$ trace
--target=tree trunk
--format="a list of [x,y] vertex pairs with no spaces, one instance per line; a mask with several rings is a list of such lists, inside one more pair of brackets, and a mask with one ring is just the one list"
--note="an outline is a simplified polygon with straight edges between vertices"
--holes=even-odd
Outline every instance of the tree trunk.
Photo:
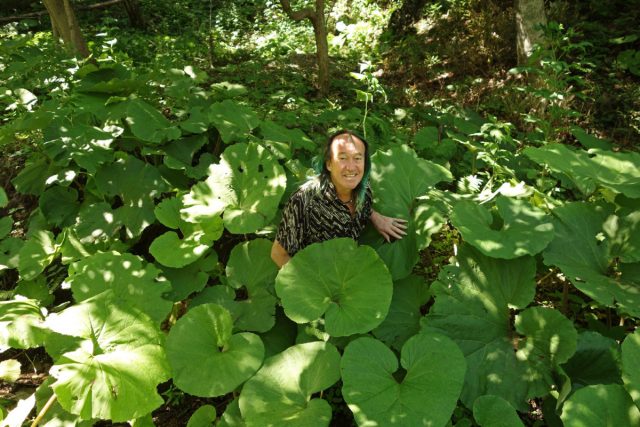
[[64,45],[72,52],[86,58],[90,55],[87,45],[83,37],[79,27],[72,7],[69,0],[42,0],[50,16],[52,24],[52,29],[54,36],[62,38]]
[[539,28],[540,25],[546,25],[547,21],[544,6],[544,0],[516,0],[517,49],[518,65],[525,65],[532,52],[534,44],[540,43],[543,38],[543,33]]
[[298,21],[305,19],[309,19],[313,26],[316,45],[316,56],[318,71],[318,88],[320,96],[324,96],[328,93],[329,87],[329,63],[328,46],[326,24],[324,14],[325,4],[325,0],[315,0],[315,10],[308,8],[298,11],[293,11],[290,4],[289,0],[279,0],[286,14],[293,20]]
[[144,16],[138,0],[124,0],[123,4],[125,8],[128,15],[131,26],[136,27],[134,28],[144,29],[146,24],[145,21]]

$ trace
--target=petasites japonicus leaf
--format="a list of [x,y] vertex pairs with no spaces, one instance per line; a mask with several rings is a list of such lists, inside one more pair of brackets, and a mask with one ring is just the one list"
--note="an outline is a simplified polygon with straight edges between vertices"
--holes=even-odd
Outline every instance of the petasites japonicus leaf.
[[420,331],[421,308],[430,298],[429,286],[422,277],[411,275],[404,279],[394,282],[393,296],[389,311],[383,322],[376,328],[372,332],[374,336],[388,345],[400,351],[406,340]]
[[556,383],[552,374],[558,365],[567,362],[576,351],[577,343],[577,332],[572,322],[558,311],[547,307],[530,307],[517,315],[515,322],[516,331],[527,339],[520,343],[517,353],[518,359],[525,361],[527,366],[527,373],[526,378],[529,384],[529,397],[545,396]]
[[640,278],[634,272],[634,264],[619,262],[624,259],[633,261],[637,260],[637,244],[640,227],[640,216],[632,214],[618,218],[612,206],[607,205],[576,202],[567,204],[553,210],[556,236],[543,253],[545,264],[559,267],[577,288],[600,303],[636,317],[640,317]]
[[492,395],[484,395],[476,399],[473,406],[473,412],[475,421],[482,427],[523,427],[524,425],[520,419],[515,409],[505,400],[500,397]]
[[524,308],[532,301],[535,293],[535,280],[536,266],[534,258],[526,256],[511,260],[505,260],[487,257],[469,245],[462,245],[454,262],[443,269],[431,288],[436,301],[423,321],[422,326],[445,334],[455,341],[464,353],[468,366],[461,401],[471,409],[476,398],[486,394],[492,394],[503,398],[517,409],[527,409],[526,400],[528,390],[526,361],[520,360],[516,357],[513,341],[514,332],[511,322],[511,309]]
[[163,298],[163,294],[167,293],[170,289],[170,283],[156,280],[160,271],[152,264],[144,264],[140,257],[127,253],[109,252],[107,253],[99,253],[83,259],[70,266],[67,281],[71,286],[74,298],[78,302],[86,300],[107,290],[112,290],[116,301],[123,305],[129,305],[135,307],[145,313],[158,325],[162,322],[171,310],[172,302]]
[[377,211],[384,215],[401,218],[408,220],[407,236],[388,244],[383,244],[376,249],[391,271],[394,281],[403,278],[410,274],[418,259],[418,242],[415,236],[416,232],[416,206],[415,199],[424,194],[437,183],[452,180],[452,175],[447,169],[430,161],[419,158],[413,150],[405,145],[394,147],[386,151],[379,151],[372,156],[371,186],[375,199],[374,204]]
[[459,202],[454,206],[451,216],[451,222],[460,232],[465,240],[486,255],[498,258],[511,259],[526,255],[534,255],[542,251],[554,237],[553,227],[545,212],[530,205],[526,200],[504,197],[499,197],[496,201],[497,212],[502,220],[502,225],[498,230],[492,227],[493,218],[491,212],[482,206],[474,202],[465,200]]
[[622,345],[622,376],[625,388],[631,396],[636,405],[640,408],[640,329],[637,329],[633,334],[629,334],[625,339]]
[[6,301],[0,301],[0,354],[10,348],[23,349],[38,347],[42,345],[46,336],[46,329],[43,323],[44,317],[43,313],[38,301],[20,297],[15,298],[17,299]]
[[157,385],[169,379],[170,375],[163,344],[163,335],[151,319],[142,312],[132,307],[120,305],[114,299],[110,290],[48,317],[45,324],[56,333],[82,338],[77,348],[62,355],[51,368],[50,373],[57,380],[52,386],[59,402],[64,409],[85,419],[106,419],[121,422],[147,414],[161,405],[164,400],[157,394]]
[[194,307],[178,320],[169,333],[167,340],[167,355],[172,369],[174,381],[179,388],[190,394],[202,397],[215,397],[231,392],[255,374],[262,363],[264,356],[264,345],[257,335],[247,332],[232,334],[233,325],[230,313],[224,308],[216,304],[210,303]]
[[326,400],[312,395],[328,388],[340,379],[340,356],[337,350],[332,344],[325,342],[310,342],[293,346],[278,354],[267,359],[261,369],[244,385],[240,395],[239,404],[241,413],[248,427],[280,426],[295,427],[321,427],[329,425],[332,413],[331,407]]
[[279,272],[276,278],[276,290],[287,316],[297,323],[304,323],[316,320],[324,315],[326,332],[332,336],[346,336],[358,333],[366,333],[379,325],[387,315],[392,296],[393,285],[389,271],[373,249],[367,246],[359,246],[352,239],[340,238],[310,245],[298,252]]
[[581,388],[571,395],[563,405],[561,418],[565,427],[579,427],[583,426],[598,427],[618,426],[623,427],[635,427],[640,425],[640,411],[622,385],[614,384],[604,385],[600,384]]
[[577,388],[588,385],[622,383],[621,374],[620,347],[616,340],[604,336],[594,331],[586,330],[579,334],[576,351],[568,361],[562,365],[563,370],[570,379],[573,387]]
[[210,106],[208,113],[209,119],[217,128],[223,141],[227,144],[238,141],[245,141],[250,134],[250,132],[261,123],[254,111],[231,100],[226,100],[216,103]]
[[125,225],[130,238],[140,235],[145,228],[155,221],[154,208],[155,204],[154,199],[170,188],[160,174],[157,168],[132,156],[127,155],[122,159],[108,165],[104,166],[97,171],[95,177],[97,188],[102,194],[112,197],[119,196],[123,204],[115,210],[116,221],[120,221]]
[[537,163],[546,164],[554,172],[563,174],[569,177],[581,192],[587,195],[593,193],[598,186],[606,188],[633,198],[640,198],[640,154],[629,152],[617,152],[595,149],[588,152],[583,150],[577,150],[570,148],[566,145],[553,143],[539,148],[529,147],[524,150],[525,154]]
[[242,143],[229,146],[222,155],[221,162],[210,166],[208,179],[193,186],[190,193],[183,198],[183,207],[181,214],[183,220],[194,223],[207,220],[224,212],[224,226],[233,233],[252,233],[268,224],[275,214],[286,185],[286,177],[283,168],[278,164],[277,159],[264,148],[254,143]]
[[369,337],[358,338],[346,346],[341,363],[343,386],[342,390],[344,398],[353,413],[358,425],[392,425],[402,419],[401,425],[412,426],[427,425],[444,426],[451,417],[461,391],[465,376],[466,364],[463,354],[455,343],[441,334],[430,332],[413,336],[403,346],[400,359],[401,368],[394,353],[381,342]]

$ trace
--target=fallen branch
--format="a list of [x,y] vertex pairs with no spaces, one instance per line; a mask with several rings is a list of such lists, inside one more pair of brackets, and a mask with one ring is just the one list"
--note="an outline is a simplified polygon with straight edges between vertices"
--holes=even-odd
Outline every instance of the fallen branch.
[[[48,15],[47,9],[42,11],[34,12],[19,15],[4,17],[0,17],[0,23],[12,22],[30,18],[35,18],[40,17],[44,15]],[[90,5],[77,5],[73,8],[80,11],[99,9],[108,7],[117,4],[121,3],[125,0],[108,0],[103,2]]]

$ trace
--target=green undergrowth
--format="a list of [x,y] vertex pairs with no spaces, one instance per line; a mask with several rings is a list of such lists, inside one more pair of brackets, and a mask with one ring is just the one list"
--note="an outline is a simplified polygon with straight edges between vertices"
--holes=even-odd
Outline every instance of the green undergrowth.
[[[12,384],[30,367],[17,362],[32,353],[50,363],[33,397],[3,403],[2,416],[27,418],[42,414],[42,425],[130,424],[134,426],[161,425],[177,412],[189,426],[210,425],[495,425],[497,419],[510,425],[637,425],[640,419],[638,396],[640,229],[640,156],[623,140],[602,138],[584,125],[572,84],[591,89],[590,66],[569,61],[557,53],[575,54],[585,47],[570,37],[556,51],[540,50],[549,66],[513,71],[512,97],[477,110],[440,99],[400,106],[373,63],[357,69],[358,78],[337,81],[326,100],[311,97],[307,78],[277,56],[209,67],[156,55],[159,67],[139,66],[133,52],[124,53],[110,36],[93,45],[96,62],[71,61],[58,52],[44,33],[33,36],[13,34],[3,47],[0,148],[13,169],[4,171],[6,184],[0,192],[0,351],[12,357],[0,366],[2,380]],[[312,160],[331,131],[347,127],[365,133],[372,149],[371,185],[379,213],[408,219],[408,236],[388,244],[371,228],[358,243],[340,238],[305,248],[279,271],[269,255],[281,208],[292,191],[309,177]],[[516,92],[537,110],[516,109],[511,122],[502,113]],[[340,67],[352,67],[354,59],[345,59]]]

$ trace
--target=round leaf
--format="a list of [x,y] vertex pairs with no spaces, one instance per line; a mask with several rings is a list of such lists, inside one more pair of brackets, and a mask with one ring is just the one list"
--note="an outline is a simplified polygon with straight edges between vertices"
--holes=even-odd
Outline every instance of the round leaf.
[[248,427],[260,427],[268,425],[310,427],[319,426],[328,426],[331,419],[331,407],[324,399],[310,397],[314,394],[328,388],[340,378],[339,368],[340,356],[336,348],[331,344],[324,342],[311,342],[293,346],[279,354],[267,359],[258,373],[245,384],[240,395],[239,407]]
[[389,272],[374,250],[366,246],[358,246],[352,239],[342,238],[311,245],[298,252],[279,272],[276,281],[276,291],[289,318],[298,323],[310,322],[324,315],[326,332],[333,336],[344,336],[360,333],[366,333],[380,324],[386,316],[391,302],[393,286]]
[[168,231],[156,238],[151,244],[148,251],[153,255],[157,262],[165,266],[175,268],[180,268],[190,264],[196,261],[209,249],[209,245],[200,244],[192,239],[180,239],[178,235],[172,231]]
[[583,331],[579,336],[576,352],[562,367],[571,380],[572,386],[579,387],[587,385],[621,383],[620,360],[620,352],[618,343],[613,339],[605,337],[594,331]]
[[49,223],[56,226],[63,227],[72,223],[79,209],[79,204],[77,203],[78,193],[74,188],[54,186],[44,191],[39,200],[39,205],[42,212]]
[[58,314],[48,316],[46,323],[49,328],[57,333],[83,338],[78,348],[65,354],[57,360],[49,372],[57,380],[52,386],[60,404],[64,409],[85,419],[93,418],[108,419],[118,422],[140,417],[150,412],[162,404],[163,400],[157,393],[157,385],[169,379],[169,370],[163,346],[163,335],[147,315],[135,309],[118,305],[108,292],[66,309]]
[[503,197],[499,197],[496,202],[498,212],[503,221],[503,226],[498,230],[492,228],[493,219],[489,211],[474,202],[468,201],[461,201],[455,205],[451,215],[451,220],[454,226],[459,229],[464,239],[487,256],[506,259],[513,259],[525,255],[534,255],[542,251],[554,237],[553,225],[547,221],[545,212],[532,206],[525,200]]
[[75,299],[80,302],[110,289],[117,300],[137,308],[147,314],[159,325],[172,309],[172,301],[164,300],[163,295],[170,290],[170,284],[156,281],[159,271],[153,264],[144,265],[139,257],[128,253],[122,254],[115,252],[108,253],[98,253],[92,256],[85,258],[71,266],[68,279]]
[[631,398],[622,386],[615,384],[608,385],[592,385],[580,389],[567,399],[563,406],[561,418],[565,427],[580,427],[584,426],[595,427],[606,427],[610,426],[623,427],[632,427],[640,425],[640,411],[634,404]]
[[234,390],[254,374],[261,365],[264,355],[264,347],[258,335],[250,333],[231,334],[233,325],[231,316],[227,310],[216,304],[203,304],[189,310],[186,315],[179,319],[169,333],[167,340],[167,354],[173,371],[175,384],[186,392],[200,397],[213,397],[223,395]]
[[228,144],[237,141],[241,141],[245,140],[252,130],[258,126],[260,122],[255,112],[249,108],[238,104],[230,100],[225,100],[210,106],[209,111],[209,120],[214,123],[220,134],[223,141]]
[[211,405],[203,405],[198,408],[192,415],[187,423],[187,427],[211,427],[214,420],[216,420],[217,415],[215,407]]
[[633,333],[627,336],[622,345],[622,365],[623,379],[626,389],[629,393],[638,407],[640,407],[640,328]]
[[524,426],[513,407],[505,400],[497,396],[491,395],[480,396],[474,403],[473,408],[474,418],[481,427],[522,427]]
[[[393,352],[379,341],[368,337],[360,338],[350,343],[345,349],[341,364],[344,398],[354,415],[358,425],[392,425],[398,420],[402,420],[402,425],[445,425],[453,413],[463,385],[466,367],[464,356],[455,343],[443,335],[434,333],[422,333],[414,336],[407,341],[402,349],[400,362],[404,371],[398,371],[398,362]],[[407,375],[401,377],[405,370]]]
[[555,383],[552,373],[556,365],[566,362],[575,353],[577,344],[577,332],[572,321],[568,319],[559,312],[553,309],[545,307],[531,307],[520,313],[516,318],[515,324],[517,332],[528,337],[517,353],[518,358],[528,362],[527,377],[529,384],[529,396],[545,396]]

